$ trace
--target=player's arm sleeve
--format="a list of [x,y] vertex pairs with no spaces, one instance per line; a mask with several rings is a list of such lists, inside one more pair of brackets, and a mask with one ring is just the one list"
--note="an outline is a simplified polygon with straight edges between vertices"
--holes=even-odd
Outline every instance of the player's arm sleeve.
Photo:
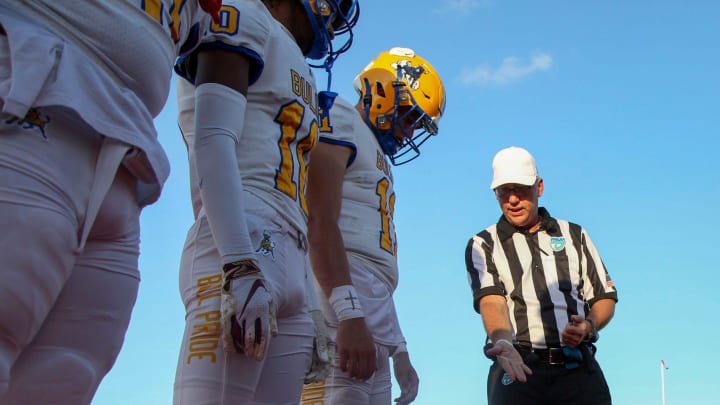
[[226,86],[215,83],[204,83],[196,88],[196,108],[195,113],[196,133],[194,149],[201,196],[214,240],[224,263],[255,258],[248,230],[247,222],[242,203],[243,186],[237,159],[236,150],[244,125],[246,99],[244,95]]
[[202,205],[199,190],[199,182],[197,178],[197,172],[195,164],[194,144],[195,134],[195,86],[183,78],[177,78],[176,93],[178,113],[178,124],[188,155],[191,196],[192,207],[194,218],[197,219]]

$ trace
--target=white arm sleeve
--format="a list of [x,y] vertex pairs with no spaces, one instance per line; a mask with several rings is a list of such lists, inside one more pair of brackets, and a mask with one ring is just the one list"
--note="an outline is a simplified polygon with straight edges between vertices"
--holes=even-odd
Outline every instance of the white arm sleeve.
[[246,259],[256,259],[250,238],[242,200],[243,188],[241,175],[239,171],[236,150],[243,128],[247,100],[244,95],[226,86],[214,83],[204,83],[197,87],[196,92],[195,112],[196,134],[194,145],[195,156],[203,207],[206,213],[214,240],[223,264]]

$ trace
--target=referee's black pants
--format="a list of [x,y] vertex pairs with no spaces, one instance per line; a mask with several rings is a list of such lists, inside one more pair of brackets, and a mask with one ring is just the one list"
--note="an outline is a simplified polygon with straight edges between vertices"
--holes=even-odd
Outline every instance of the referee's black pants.
[[509,378],[503,378],[505,373],[501,366],[495,361],[490,368],[487,385],[489,405],[612,405],[609,389],[602,371],[598,363],[588,350],[583,350],[584,360],[575,368],[569,369],[562,365],[552,365],[545,362],[525,362],[531,368],[533,375],[527,375],[527,383],[518,381],[510,382]]

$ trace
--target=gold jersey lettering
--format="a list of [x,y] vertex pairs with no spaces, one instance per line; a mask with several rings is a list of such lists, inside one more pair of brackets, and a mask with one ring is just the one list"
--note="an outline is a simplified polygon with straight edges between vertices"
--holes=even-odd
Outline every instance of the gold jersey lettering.
[[218,274],[198,279],[197,284],[197,290],[196,294],[197,302],[196,304],[198,307],[202,305],[205,300],[215,297],[220,297],[220,291],[222,280],[222,276]]
[[304,78],[301,74],[292,69],[291,70],[291,87],[294,94],[303,100],[304,103],[309,106],[312,112],[317,116],[317,95],[311,83]]
[[219,310],[212,310],[210,311],[202,312],[195,315],[191,325],[193,330],[188,343],[188,355],[186,361],[188,365],[194,360],[201,360],[207,358],[214,364],[217,360],[216,352],[220,345],[221,331],[221,314]]
[[[181,21],[180,14],[184,2],[181,0],[173,0],[171,5],[168,10],[164,10],[168,6],[160,0],[143,0],[141,3],[141,8],[154,19],[159,23],[169,29],[173,41],[177,43],[179,39],[179,34]],[[166,22],[165,13],[169,14],[169,21]]]
[[377,150],[376,167],[392,180],[392,174],[390,170],[390,166],[387,161],[386,162],[385,156],[381,151]]
[[326,392],[325,381],[320,382],[308,384],[304,386],[301,398],[301,405],[325,405],[325,398]]

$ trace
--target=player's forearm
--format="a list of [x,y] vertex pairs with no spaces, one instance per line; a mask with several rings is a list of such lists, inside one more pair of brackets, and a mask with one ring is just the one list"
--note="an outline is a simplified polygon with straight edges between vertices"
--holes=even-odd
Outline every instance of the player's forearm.
[[329,224],[324,224],[320,221],[312,221],[309,223],[308,236],[310,247],[310,257],[312,270],[326,297],[329,297],[333,289],[338,286],[352,284],[346,253],[344,246],[341,232],[335,223]]
[[591,319],[595,324],[598,331],[608,324],[614,315],[615,307],[616,302],[612,299],[602,299],[595,302],[586,318]]

